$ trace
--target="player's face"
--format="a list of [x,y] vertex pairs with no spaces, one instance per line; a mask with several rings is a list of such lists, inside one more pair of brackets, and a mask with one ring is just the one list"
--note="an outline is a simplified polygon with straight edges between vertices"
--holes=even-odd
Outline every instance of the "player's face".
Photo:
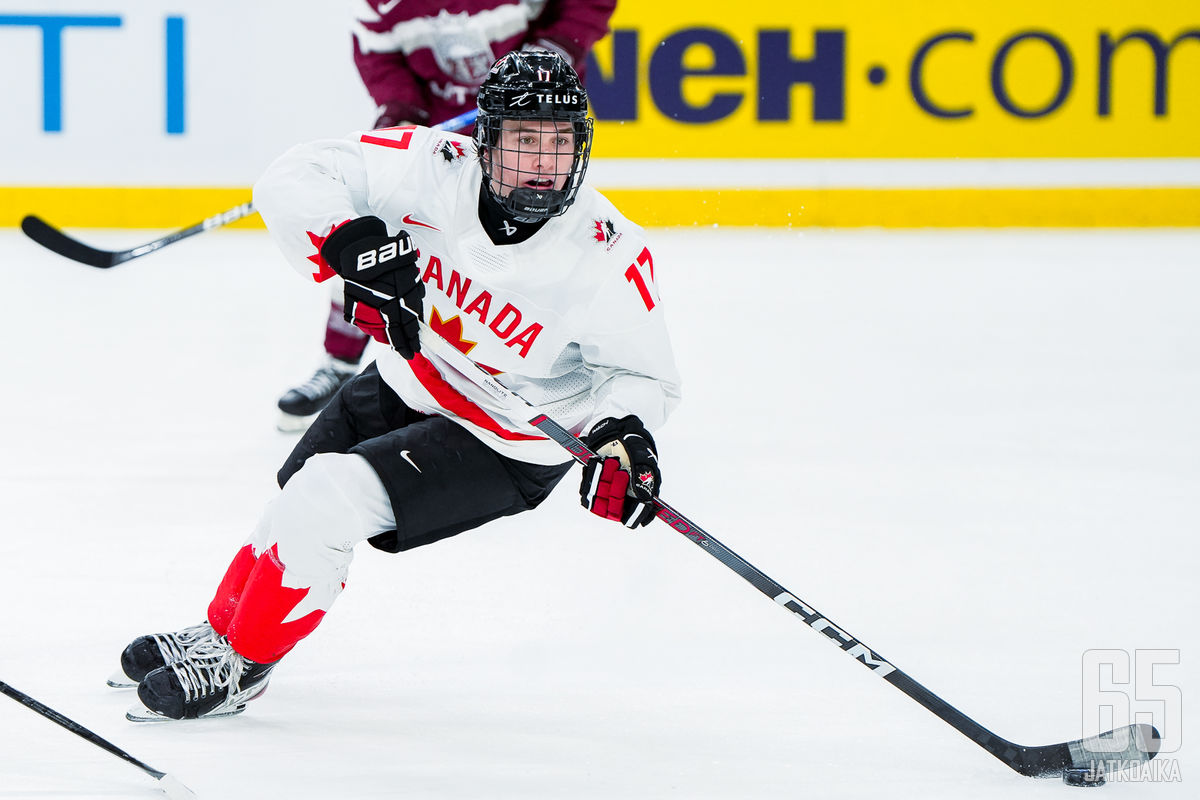
[[536,190],[565,190],[574,156],[575,138],[571,123],[540,120],[503,120],[499,140],[495,149],[492,167],[493,186],[500,196],[508,196],[515,187]]

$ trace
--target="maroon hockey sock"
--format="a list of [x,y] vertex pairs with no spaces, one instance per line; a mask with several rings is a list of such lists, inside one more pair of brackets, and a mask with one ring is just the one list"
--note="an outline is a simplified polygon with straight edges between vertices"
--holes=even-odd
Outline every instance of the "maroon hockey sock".
[[229,566],[208,608],[208,621],[219,635],[225,635],[232,619],[246,582],[257,559],[250,544],[246,544],[238,552]]
[[358,364],[370,339],[368,335],[344,320],[342,304],[331,302],[330,312],[327,320],[324,344],[326,352],[335,359],[352,364]]
[[318,626],[326,612],[320,609],[316,609],[297,619],[285,622],[286,618],[309,593],[309,588],[291,588],[283,585],[285,568],[278,555],[278,545],[274,545],[258,558],[246,582],[227,632],[228,639],[235,650],[246,658],[259,663],[272,663],[280,659]]

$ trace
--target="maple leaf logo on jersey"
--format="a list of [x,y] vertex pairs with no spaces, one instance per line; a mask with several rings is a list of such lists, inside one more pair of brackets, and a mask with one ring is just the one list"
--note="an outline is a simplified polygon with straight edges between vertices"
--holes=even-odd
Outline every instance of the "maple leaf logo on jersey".
[[[465,339],[463,335],[463,325],[460,316],[456,315],[448,320],[444,320],[436,308],[431,308],[429,323],[430,328],[461,352],[468,355],[477,346],[478,342]],[[494,375],[499,375],[502,371],[477,362],[482,369]]]
[[444,320],[436,308],[432,308],[429,323],[430,328],[441,336],[462,353],[469,355],[479,342],[463,339],[463,327],[461,318],[457,315],[448,320]]
[[327,236],[321,236],[311,231],[305,231],[315,250],[313,254],[306,258],[317,266],[318,270],[311,274],[315,282],[322,282],[337,274],[321,255],[321,249],[327,239],[336,230],[350,221],[346,220],[333,226]]
[[453,141],[445,140],[438,150],[447,162],[453,162],[458,159],[466,157],[466,152],[460,143]]
[[610,251],[617,241],[621,238],[621,234],[617,233],[611,220],[607,219],[598,219],[594,221],[594,231],[592,235],[594,241],[604,244],[606,251]]

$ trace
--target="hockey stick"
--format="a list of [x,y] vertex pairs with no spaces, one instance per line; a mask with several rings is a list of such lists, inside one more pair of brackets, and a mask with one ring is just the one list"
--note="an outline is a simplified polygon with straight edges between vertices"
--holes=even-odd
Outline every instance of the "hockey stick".
[[[21,229],[27,236],[40,245],[66,258],[97,268],[106,269],[148,254],[179,241],[214,228],[222,227],[255,213],[252,202],[247,202],[227,211],[212,216],[196,224],[127,250],[113,251],[95,248],[72,237],[35,215],[26,215],[21,222]],[[430,127],[441,130],[457,130],[474,123],[478,111],[473,109],[462,114]]]
[[[657,518],[689,539],[855,659],[1021,775],[1036,777],[1060,777],[1080,785],[1103,782],[1103,769],[1111,763],[1116,770],[1135,766],[1153,758],[1159,750],[1160,733],[1149,724],[1133,724],[1099,735],[1068,742],[1039,746],[1013,744],[990,731],[933,693],[849,633],[777,583],[662,500],[656,498]],[[527,422],[564,448],[577,462],[585,463],[596,455],[580,440],[475,364],[470,358],[423,323],[420,342],[516,415],[534,414]]]
[[155,251],[181,240],[210,229],[223,226],[255,213],[252,203],[248,202],[204,220],[196,224],[133,248],[121,251],[110,251],[98,249],[73,238],[34,215],[26,215],[21,222],[21,229],[30,238],[47,249],[72,260],[97,268],[106,269]]
[[83,738],[88,741],[137,767],[157,780],[159,788],[172,800],[189,800],[197,796],[178,780],[171,775],[158,770],[141,761],[93,732],[0,680],[0,692],[15,700],[28,708]]

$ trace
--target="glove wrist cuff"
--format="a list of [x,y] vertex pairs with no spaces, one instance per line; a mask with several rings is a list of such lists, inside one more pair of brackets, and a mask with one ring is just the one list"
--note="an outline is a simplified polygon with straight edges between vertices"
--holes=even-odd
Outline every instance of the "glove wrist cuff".
[[618,440],[625,435],[632,434],[639,436],[647,441],[652,448],[656,448],[653,438],[640,419],[633,413],[622,418],[608,417],[601,419],[592,426],[589,432],[583,439],[590,449],[594,450],[599,446],[611,441]]

